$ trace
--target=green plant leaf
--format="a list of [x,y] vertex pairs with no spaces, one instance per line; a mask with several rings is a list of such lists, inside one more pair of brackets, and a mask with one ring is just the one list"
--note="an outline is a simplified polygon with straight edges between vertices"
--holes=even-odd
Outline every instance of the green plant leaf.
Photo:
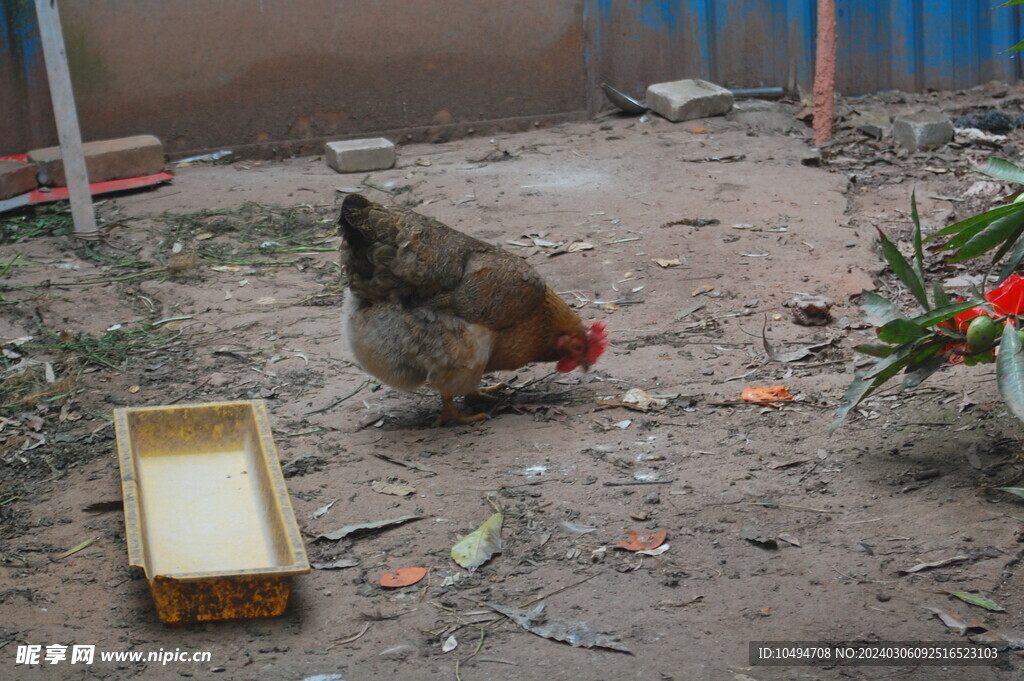
[[896,346],[884,344],[869,344],[856,345],[853,350],[859,353],[878,358],[884,358],[889,356],[896,350]]
[[1024,169],[1010,161],[998,157],[994,157],[982,161],[976,162],[975,166],[977,170],[995,179],[1020,184],[1024,184]]
[[922,307],[927,310],[930,306],[926,293],[923,279],[906,260],[895,245],[879,227],[878,229],[881,241],[882,251],[884,257],[896,275],[908,288]]
[[911,363],[907,366],[905,375],[902,385],[902,389],[911,389],[916,387],[946,364],[946,355],[943,351],[946,344],[944,341],[932,341],[919,347],[911,356]]
[[[1017,5],[1024,4],[1024,0],[1008,0],[999,6],[1005,7]],[[1024,43],[1024,41],[1021,42]]]
[[482,525],[455,544],[451,550],[451,557],[457,564],[471,571],[477,569],[495,554],[500,552],[502,548],[501,532],[503,520],[503,514],[499,512],[494,514]]
[[953,262],[960,262],[978,257],[1009,239],[1013,238],[1013,234],[1024,224],[1024,204],[1020,204],[1017,212],[1002,217],[994,221],[964,244],[948,261]]
[[1007,278],[1014,273],[1024,258],[1024,239],[1018,237],[1014,247],[999,273],[998,280],[995,285],[997,286],[1003,282]]
[[997,603],[993,600],[974,592],[956,591],[946,590],[945,592],[967,603],[981,607],[991,611],[1000,612],[1005,612],[1005,608]]
[[1022,498],[1024,498],[1024,488],[1018,487],[996,487],[994,489],[1012,494]]
[[836,411],[836,418],[830,427],[830,434],[834,432],[842,423],[851,410],[894,376],[916,360],[914,352],[925,340],[920,340],[902,345],[886,358],[880,360],[865,370],[856,374],[854,379],[848,387]]
[[941,282],[936,282],[933,291],[933,295],[934,303],[936,308],[941,308],[952,303],[950,298],[942,286]]
[[951,250],[960,246],[995,220],[1021,209],[1020,205],[1015,204],[1001,206],[950,225],[930,235],[926,241],[939,237],[952,235],[951,239],[940,247],[940,250]]
[[911,342],[929,334],[928,329],[908,320],[896,319],[887,323],[877,330],[878,338],[884,342],[892,344],[901,344]]
[[861,300],[860,304],[866,323],[879,327],[895,319],[907,319],[904,313],[896,307],[894,303],[885,297],[873,292],[864,290],[861,294]]
[[1021,352],[1021,345],[1017,330],[1013,325],[1006,323],[1004,327],[1000,343],[996,364],[997,382],[1000,394],[1010,410],[1019,419],[1024,421],[1024,356]]
[[[922,235],[919,214],[916,199],[916,190],[913,190],[911,200],[911,219],[913,227],[912,234],[913,249],[914,253],[912,264],[913,269],[923,286],[924,278],[924,259],[922,241]],[[927,299],[923,307],[928,310]]]
[[981,299],[943,305],[913,319],[912,322],[918,325],[928,327],[935,325],[948,320],[965,311],[977,306],[986,304]]

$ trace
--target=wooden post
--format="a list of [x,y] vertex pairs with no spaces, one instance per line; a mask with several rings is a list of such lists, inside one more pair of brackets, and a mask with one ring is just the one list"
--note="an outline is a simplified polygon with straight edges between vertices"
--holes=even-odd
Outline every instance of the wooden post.
[[92,203],[87,171],[58,9],[55,0],[35,0],[35,4],[54,114],[57,126],[63,163],[71,205],[75,237],[94,240],[99,238]]
[[815,145],[819,145],[831,139],[834,111],[837,47],[835,0],[817,0],[817,27],[815,67],[813,92],[814,98],[813,106],[814,112],[813,125]]

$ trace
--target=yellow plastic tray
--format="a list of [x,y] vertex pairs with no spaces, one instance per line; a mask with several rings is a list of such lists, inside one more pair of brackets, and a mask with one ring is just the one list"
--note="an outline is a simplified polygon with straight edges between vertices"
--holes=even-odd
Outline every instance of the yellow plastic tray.
[[169,623],[278,616],[283,612],[289,595],[292,576],[309,572],[309,565],[281,471],[265,405],[259,400],[177,406],[116,409],[114,415],[124,504],[129,562],[145,570],[160,620]]

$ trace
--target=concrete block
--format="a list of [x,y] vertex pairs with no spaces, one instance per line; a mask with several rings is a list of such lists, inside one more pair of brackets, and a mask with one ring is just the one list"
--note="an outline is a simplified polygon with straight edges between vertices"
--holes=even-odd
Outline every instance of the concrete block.
[[954,128],[950,119],[942,113],[936,112],[922,112],[896,117],[893,122],[892,133],[895,140],[902,146],[913,151],[932,149],[939,147],[953,140],[954,136]]
[[[83,145],[86,158],[86,165],[90,182],[99,182],[109,180],[149,175],[161,172],[164,166],[164,154],[161,142],[151,134],[89,142]],[[39,181],[41,185],[58,186],[65,186],[66,182],[61,154],[59,146],[30,151],[27,158],[39,166]]]
[[33,164],[14,161],[0,160],[0,200],[8,199],[25,193],[37,188],[37,167]]
[[328,166],[341,173],[360,172],[389,169],[394,165],[396,160],[395,144],[384,138],[363,139],[328,142],[325,146],[325,156]]
[[675,122],[715,116],[727,113],[733,107],[733,95],[728,89],[699,79],[688,79],[672,82],[653,84],[648,87],[646,95],[646,103],[649,108],[669,120]]

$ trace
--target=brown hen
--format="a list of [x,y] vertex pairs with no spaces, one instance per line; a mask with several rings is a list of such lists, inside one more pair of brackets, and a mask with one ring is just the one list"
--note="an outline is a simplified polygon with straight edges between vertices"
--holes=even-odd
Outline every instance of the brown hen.
[[578,316],[522,258],[408,209],[385,207],[355,193],[344,198],[339,224],[342,238],[341,259],[349,277],[343,308],[343,328],[358,365],[384,383],[411,392],[427,381],[439,391],[443,403],[438,424],[470,423],[487,417],[483,414],[461,414],[453,398],[480,394],[480,381],[485,372],[517,369],[531,362],[555,362],[562,373],[591,366],[607,347],[607,331],[600,320],[586,330]]

